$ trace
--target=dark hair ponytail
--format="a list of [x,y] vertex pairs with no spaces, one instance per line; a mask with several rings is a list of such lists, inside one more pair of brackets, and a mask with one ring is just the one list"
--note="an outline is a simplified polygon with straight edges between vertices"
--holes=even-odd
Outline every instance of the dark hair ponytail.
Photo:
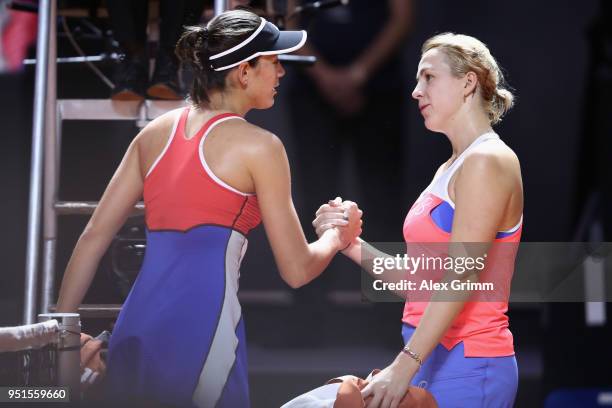
[[[210,102],[209,95],[209,90],[224,90],[226,76],[232,70],[215,71],[211,66],[209,60],[210,56],[228,49],[238,44],[247,38],[259,27],[261,20],[257,15],[246,10],[233,10],[218,15],[205,26],[188,26],[178,41],[175,50],[176,55],[182,63],[191,67],[193,71],[193,82],[189,94],[191,101],[196,105],[206,104]],[[256,59],[250,61],[251,65],[256,65]]]
[[195,105],[209,102],[207,90],[209,89],[208,79],[215,73],[211,68],[208,60],[210,53],[208,50],[208,39],[209,35],[207,27],[199,26],[186,26],[185,30],[176,44],[175,53],[181,62],[191,68],[193,72],[193,82],[189,94],[190,98]]

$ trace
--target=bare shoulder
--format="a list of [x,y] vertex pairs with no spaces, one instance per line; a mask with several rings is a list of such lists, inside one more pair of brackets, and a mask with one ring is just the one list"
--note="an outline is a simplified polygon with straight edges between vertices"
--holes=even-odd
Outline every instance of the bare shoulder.
[[482,143],[473,149],[466,157],[462,167],[462,173],[474,173],[483,176],[508,177],[513,178],[517,176],[520,177],[520,163],[518,158],[514,151],[504,143]]
[[498,191],[511,194],[522,190],[522,179],[519,160],[516,154],[508,146],[503,143],[481,143],[472,150],[466,157],[457,174],[456,185],[457,191],[461,191],[465,189],[471,190],[475,188],[485,188],[489,191]]
[[225,134],[230,134],[237,139],[242,147],[243,151],[247,156],[255,158],[264,156],[268,156],[275,153],[284,152],[284,147],[282,141],[274,134],[262,128],[243,120],[234,120],[223,123],[223,130]]
[[181,114],[184,108],[179,108],[167,112],[154,119],[143,128],[135,138],[135,142],[141,146],[151,144],[156,145],[161,142],[165,143],[169,137],[175,122]]
[[245,120],[226,121],[229,131],[229,126],[233,126],[233,130],[239,131],[239,133],[245,136],[245,138],[251,139],[253,143],[262,144],[272,144],[281,143],[279,138],[275,135],[269,131],[253,124]]

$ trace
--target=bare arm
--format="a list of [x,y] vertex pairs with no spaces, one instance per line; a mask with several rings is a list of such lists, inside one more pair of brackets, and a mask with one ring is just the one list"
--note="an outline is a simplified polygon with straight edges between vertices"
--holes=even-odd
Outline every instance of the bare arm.
[[[498,158],[483,154],[474,154],[466,159],[456,178],[455,187],[456,194],[455,201],[456,206],[454,216],[451,238],[451,244],[470,243],[490,243],[494,240],[505,213],[512,191],[511,176],[504,172]],[[465,301],[448,302],[440,301],[432,301],[428,305],[418,327],[410,341],[410,347],[419,352],[424,358],[430,353],[458,314],[463,308]]]
[[79,239],[74,249],[64,274],[57,304],[57,312],[73,312],[77,310],[89,287],[96,272],[98,264],[116,233],[121,227],[131,212],[135,204],[142,195],[143,187],[143,180],[139,162],[138,137],[130,145],[123,159],[106,189],[97,207]]
[[[278,138],[269,134],[266,142],[258,144],[258,148],[247,164],[253,178],[263,222],[280,274],[287,284],[294,288],[300,287],[318,276],[329,263],[337,251],[345,247],[351,239],[360,232],[361,221],[355,221],[341,235],[337,229],[329,229],[315,242],[308,244],[302,229],[291,198],[290,175],[289,165],[284,147]],[[358,211],[355,206],[352,210],[352,220]]]
[[[496,156],[484,154],[472,154],[465,161],[458,173],[455,183],[455,210],[450,244],[471,243],[489,243],[493,241],[501,223],[511,196],[513,187],[512,178],[505,170]],[[456,301],[449,301],[434,294],[407,346],[425,360],[435,347],[463,307],[469,291],[454,293]],[[419,367],[417,361],[403,353],[399,353],[393,363],[384,370],[361,393],[365,396],[374,394],[372,406],[377,407],[378,403],[392,401],[388,406],[396,407]],[[456,255],[450,252],[450,256]]]

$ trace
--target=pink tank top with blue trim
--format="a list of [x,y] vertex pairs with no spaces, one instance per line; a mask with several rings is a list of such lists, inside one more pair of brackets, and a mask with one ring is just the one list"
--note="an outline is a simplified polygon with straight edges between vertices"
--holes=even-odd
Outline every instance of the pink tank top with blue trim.
[[[464,343],[465,357],[489,357],[514,355],[513,337],[508,327],[509,323],[506,313],[508,309],[508,298],[485,301],[468,301],[442,338],[440,343],[449,350],[460,342]],[[477,138],[449,167],[436,177],[421,194],[408,213],[403,226],[404,239],[409,249],[411,244],[436,243],[446,243],[450,242],[454,210],[454,204],[448,193],[448,185],[453,175],[461,165],[469,151],[481,143],[503,143],[495,133],[486,133]],[[493,279],[497,284],[502,285],[509,291],[517,245],[520,241],[522,229],[522,216],[517,225],[509,230],[498,232],[493,244],[509,243],[510,252],[506,251],[503,268],[495,268],[495,260],[502,257],[493,258],[489,257],[487,263],[487,272],[494,274],[505,268],[501,275]],[[404,309],[402,322],[417,327],[428,303],[423,301],[410,301],[409,297]]]

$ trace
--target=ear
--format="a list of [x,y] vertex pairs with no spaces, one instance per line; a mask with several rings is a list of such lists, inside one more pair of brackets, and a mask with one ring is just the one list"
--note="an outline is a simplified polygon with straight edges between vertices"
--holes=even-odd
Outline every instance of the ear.
[[464,97],[467,97],[475,93],[477,88],[478,79],[476,74],[472,71],[470,71],[465,75],[464,80]]
[[245,62],[240,64],[237,68],[237,79],[239,84],[245,89],[248,85],[250,73],[252,67],[250,66],[248,62]]

